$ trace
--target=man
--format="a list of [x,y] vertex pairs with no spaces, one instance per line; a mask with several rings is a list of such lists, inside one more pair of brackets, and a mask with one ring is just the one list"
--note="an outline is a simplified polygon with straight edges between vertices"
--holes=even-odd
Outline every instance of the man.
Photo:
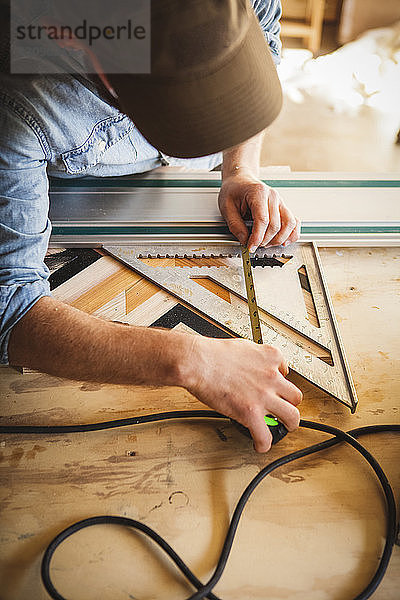
[[[288,368],[279,350],[244,340],[217,340],[161,330],[124,326],[87,315],[50,297],[48,271],[43,261],[50,234],[48,215],[48,177],[116,176],[142,172],[167,164],[210,169],[220,163],[222,150],[222,181],[218,206],[232,233],[252,251],[260,246],[292,243],[298,239],[300,225],[276,192],[258,180],[261,131],[276,115],[280,107],[280,89],[274,68],[263,67],[272,60],[261,34],[260,25],[276,62],[279,58],[279,20],[281,11],[279,0],[255,0],[254,10],[243,0],[192,0],[185,2],[155,2],[152,17],[152,36],[158,44],[153,50],[151,77],[105,74],[97,67],[99,79],[78,71],[62,75],[3,75],[0,121],[0,359],[3,364],[23,365],[62,377],[138,385],[172,385],[184,387],[209,406],[233,418],[249,428],[257,451],[266,452],[272,442],[262,416],[272,412],[292,431],[298,426],[301,391],[286,379]],[[250,211],[254,222],[250,235],[242,219]],[[186,35],[187,28],[201,29],[202,33],[193,46],[193,34]],[[204,13],[215,31],[204,28]],[[198,61],[199,46],[207,59]],[[174,66],[164,75],[165,64]],[[208,34],[207,45],[201,43]]]

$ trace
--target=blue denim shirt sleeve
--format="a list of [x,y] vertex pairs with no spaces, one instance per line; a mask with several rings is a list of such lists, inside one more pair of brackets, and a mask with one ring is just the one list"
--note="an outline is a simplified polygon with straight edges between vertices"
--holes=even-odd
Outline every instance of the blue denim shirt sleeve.
[[252,2],[255,13],[259,20],[260,24],[270,48],[275,65],[280,63],[282,45],[280,38],[280,30],[281,32],[280,20],[282,13],[281,0],[253,0]]
[[12,328],[41,297],[50,295],[48,279],[49,271],[43,262],[49,239],[51,227],[48,217],[48,181],[46,173],[46,142],[37,125],[16,102],[3,96],[0,100],[0,288],[0,364],[8,364],[8,342]]

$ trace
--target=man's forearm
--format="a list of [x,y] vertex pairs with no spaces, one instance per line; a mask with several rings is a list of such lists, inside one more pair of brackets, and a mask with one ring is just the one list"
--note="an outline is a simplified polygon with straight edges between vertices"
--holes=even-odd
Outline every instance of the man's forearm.
[[133,327],[101,320],[51,298],[43,296],[13,328],[8,345],[10,364],[28,366],[58,376],[72,379],[127,384],[184,387],[206,405],[236,420],[249,429],[253,437],[257,451],[264,452],[270,448],[272,437],[264,421],[264,414],[275,414],[291,432],[299,425],[299,412],[295,406],[301,401],[301,392],[290,382],[285,379],[288,370],[280,351],[268,345],[259,345],[244,339],[215,339],[171,331],[141,327]]
[[121,324],[105,321],[82,312],[55,299],[43,297],[33,307],[13,328],[9,343],[9,358],[10,364],[32,368],[57,376],[80,380],[142,385],[182,385],[190,382],[190,373],[185,370],[191,350],[192,336],[158,329],[125,326]]
[[261,133],[235,147],[228,149],[223,152],[222,178],[223,180],[233,175],[238,174],[245,171],[251,174],[255,177],[258,177],[259,173],[261,147],[263,138],[264,132]]

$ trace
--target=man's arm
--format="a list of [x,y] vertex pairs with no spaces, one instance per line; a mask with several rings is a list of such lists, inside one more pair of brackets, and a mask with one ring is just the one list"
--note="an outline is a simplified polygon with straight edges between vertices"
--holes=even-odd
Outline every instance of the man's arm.
[[296,407],[303,397],[299,389],[286,379],[287,367],[279,350],[267,345],[261,346],[246,340],[235,339],[221,340],[171,331],[140,327],[133,327],[106,321],[84,313],[53,298],[43,297],[13,326],[8,349],[10,362],[15,365],[23,365],[58,376],[81,380],[140,385],[180,386],[185,388],[208,406],[233,418],[249,428],[257,451],[266,452],[271,444],[271,435],[265,426],[263,418],[265,414],[271,413],[278,417],[291,432],[299,425],[299,413]]
[[[219,200],[220,209],[231,231],[239,240],[243,244],[247,244],[251,252],[260,246],[287,244],[294,242],[298,239],[300,232],[300,222],[285,205],[277,192],[262,183],[259,179],[259,169],[260,155],[263,133],[235,147],[226,150],[223,155],[222,184]],[[252,0],[254,10],[272,54],[274,62],[279,64],[280,58],[281,44],[279,36],[280,32],[280,19],[282,12],[280,0]],[[250,236],[243,219],[247,216],[253,218],[253,228]]]
[[190,336],[149,328],[133,327],[105,320],[89,315],[54,298],[45,297],[40,299],[14,327],[11,333],[8,348],[10,364],[26,366],[57,376],[79,380],[141,385],[179,385],[180,380],[178,351],[189,352]]
[[222,179],[224,180],[233,175],[237,174],[239,170],[244,170],[251,174],[253,177],[259,177],[260,157],[262,142],[264,136],[264,132],[261,133],[235,147],[228,149],[223,152]]
[[43,260],[48,244],[51,228],[48,218],[48,182],[46,173],[47,155],[50,150],[46,144],[46,138],[23,108],[15,100],[0,92],[0,364],[8,364],[7,350],[10,333],[13,327],[41,297],[50,295],[48,279],[49,272]]

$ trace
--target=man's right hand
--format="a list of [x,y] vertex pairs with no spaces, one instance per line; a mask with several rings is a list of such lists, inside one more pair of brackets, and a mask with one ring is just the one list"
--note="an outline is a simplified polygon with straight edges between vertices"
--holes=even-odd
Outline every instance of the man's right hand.
[[277,348],[266,345],[258,345],[251,341],[240,339],[220,340],[194,336],[191,353],[187,357],[192,366],[192,373],[189,377],[189,384],[184,386],[201,401],[216,410],[234,419],[249,429],[257,452],[268,452],[272,442],[272,437],[263,419],[266,414],[272,414],[280,420],[290,432],[299,426],[300,415],[297,407],[302,399],[302,392],[292,383],[287,380],[288,368],[282,354]]
[[291,431],[299,425],[299,412],[296,407],[302,399],[301,391],[286,379],[288,369],[279,349],[241,339],[214,339],[180,332],[134,326],[130,327],[100,319],[82,312],[53,298],[43,297],[20,319],[11,332],[8,350],[11,364],[33,368],[56,376],[79,380],[105,382],[127,385],[180,386],[185,388],[210,407],[236,420],[249,429],[257,452],[266,452],[271,446],[271,435],[262,418],[271,412]]

